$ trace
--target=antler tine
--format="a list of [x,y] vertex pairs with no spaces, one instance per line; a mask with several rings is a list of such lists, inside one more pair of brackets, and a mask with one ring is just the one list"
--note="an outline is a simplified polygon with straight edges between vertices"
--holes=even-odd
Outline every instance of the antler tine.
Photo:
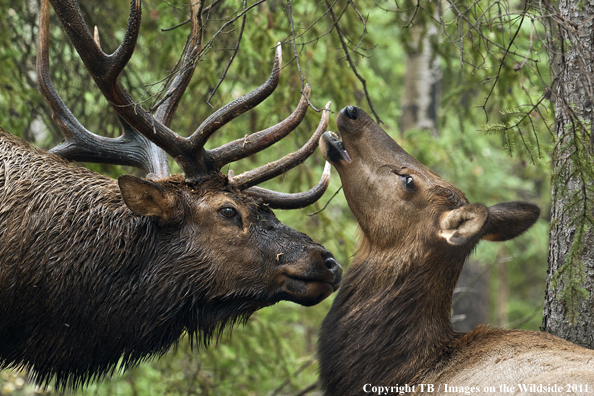
[[318,184],[314,187],[306,192],[296,193],[292,194],[282,193],[262,188],[256,186],[248,188],[244,192],[260,199],[266,204],[273,209],[299,209],[310,205],[319,200],[326,190],[329,184],[331,173],[331,166],[329,162],[326,162],[322,176]]
[[295,129],[305,117],[309,105],[308,101],[311,91],[310,86],[306,84],[304,92],[296,109],[290,116],[276,125],[259,132],[241,138],[209,151],[209,154],[215,164],[215,169],[220,170],[223,166],[227,164],[249,156],[266,148],[279,141]]
[[199,179],[210,170],[202,157],[202,153],[194,153],[187,144],[187,139],[181,137],[157,120],[147,111],[137,103],[120,83],[118,77],[132,55],[139,31],[141,16],[141,9],[140,0],[131,0],[129,20],[124,39],[116,51],[111,55],[107,55],[98,47],[85,23],[76,0],[50,0],[53,7],[62,22],[63,27],[101,92],[114,108],[118,114],[134,129],[163,149],[175,159],[185,173],[187,179]]
[[50,151],[67,159],[86,162],[105,163],[134,166],[142,169],[148,173],[158,174],[162,173],[161,166],[156,159],[153,150],[157,149],[152,143],[132,129],[129,125],[124,124],[124,134],[118,138],[107,138],[94,134],[86,129],[69,110],[57,92],[51,80],[49,73],[49,16],[50,8],[48,0],[43,0],[41,4],[39,25],[37,63],[36,68],[39,87],[42,94],[52,109],[52,116],[65,135],[65,141]]
[[[184,171],[186,180],[197,181],[218,170],[208,152],[204,149],[204,145],[211,134],[228,122],[260,103],[274,91],[280,81],[282,54],[280,43],[277,45],[273,70],[269,79],[257,89],[223,107],[207,118],[189,138],[184,138],[178,135],[167,126],[179,100],[177,90],[184,91],[196,64],[191,64],[188,73],[182,73],[179,80],[174,81],[171,101],[161,111],[157,120],[136,102],[119,81],[119,76],[132,55],[139,32],[141,16],[140,0],[131,0],[130,15],[124,39],[114,53],[110,55],[104,53],[95,41],[85,23],[76,0],[50,0],[62,23],[64,29],[104,97],[108,100],[122,119],[133,129],[171,155]],[[242,175],[238,176],[237,183],[243,189],[275,176],[295,166],[311,154],[317,145],[317,138],[297,152],[273,163]],[[190,39],[187,55],[191,55],[200,45],[199,32]],[[192,11],[197,20],[201,5],[195,5]],[[194,62],[196,57],[188,56],[183,61]],[[199,30],[198,22],[194,21],[193,30]]]
[[192,77],[198,63],[197,56],[202,48],[201,13],[202,15],[203,2],[199,0],[190,0],[191,16],[191,29],[186,44],[186,50],[179,71],[174,78],[166,93],[167,98],[158,108],[155,114],[155,118],[160,122],[169,127],[171,123],[173,116]]
[[250,171],[245,172],[237,176],[230,179],[230,183],[239,189],[243,190],[249,187],[253,186],[277,176],[300,164],[311,155],[318,145],[318,141],[321,135],[326,131],[329,119],[329,108],[332,102],[328,102],[322,111],[322,116],[319,124],[315,132],[305,145],[298,150],[278,160],[262,166]]
[[218,110],[206,119],[196,130],[189,139],[191,147],[195,150],[203,147],[210,136],[217,130],[229,122],[257,105],[271,95],[278,85],[281,76],[282,52],[280,43],[278,43],[276,48],[275,59],[271,75],[267,81],[255,90],[231,102]]

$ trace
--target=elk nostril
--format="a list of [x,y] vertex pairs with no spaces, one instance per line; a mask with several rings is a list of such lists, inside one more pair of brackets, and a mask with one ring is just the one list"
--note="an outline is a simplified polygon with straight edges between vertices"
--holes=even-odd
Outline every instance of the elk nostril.
[[324,263],[326,267],[326,268],[331,269],[335,268],[338,264],[338,263],[333,257],[329,257],[324,260]]
[[332,272],[335,276],[335,282],[340,283],[342,275],[342,268],[340,264],[329,251],[325,251],[322,253],[322,257],[325,267]]
[[347,106],[340,111],[349,118],[353,120],[355,120],[358,118],[358,114],[357,107],[353,106]]

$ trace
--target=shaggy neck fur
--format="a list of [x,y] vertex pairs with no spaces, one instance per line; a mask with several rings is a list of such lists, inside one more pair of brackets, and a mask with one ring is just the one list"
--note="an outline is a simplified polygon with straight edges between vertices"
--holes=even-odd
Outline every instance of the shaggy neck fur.
[[[55,378],[57,388],[77,387],[112,374],[119,367],[127,369],[150,357],[162,355],[186,332],[202,346],[229,325],[247,318],[265,303],[254,303],[263,296],[220,296],[213,292],[214,275],[205,252],[187,242],[191,238],[180,238],[180,229],[161,229],[153,219],[134,215],[124,204],[115,181],[41,151],[0,130],[0,270],[0,369],[9,367],[32,369],[34,381],[46,385]],[[188,277],[189,268],[194,276]]]
[[330,311],[322,325],[319,342],[320,376],[326,395],[345,395],[362,394],[365,384],[382,386],[411,385],[433,368],[436,362],[447,358],[455,341],[463,335],[453,330],[450,320],[450,313],[453,291],[465,258],[456,254],[450,248],[451,254],[416,256],[415,252],[393,249],[397,256],[371,249],[361,248],[346,276]]

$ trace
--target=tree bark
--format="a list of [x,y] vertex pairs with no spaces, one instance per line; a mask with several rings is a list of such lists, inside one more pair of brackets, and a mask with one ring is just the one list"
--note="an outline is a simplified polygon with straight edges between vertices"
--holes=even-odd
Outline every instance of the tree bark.
[[[439,107],[442,75],[439,65],[439,58],[433,50],[430,41],[431,36],[437,34],[437,28],[430,23],[427,28],[422,25],[412,26],[412,41],[409,46],[404,83],[404,90],[402,100],[402,114],[400,120],[400,129],[401,133],[409,129],[429,130],[433,136],[437,136],[438,128],[437,111]],[[428,31],[424,35],[426,28]]]
[[497,266],[497,274],[498,282],[496,304],[497,322],[499,327],[508,327],[509,323],[509,311],[508,307],[509,293],[509,285],[508,278],[507,263],[509,260],[504,257],[503,246],[499,250]]
[[[594,87],[593,60],[594,2],[565,0],[559,2],[559,12],[566,25],[558,25],[561,43],[549,43],[552,62],[559,79],[554,94],[556,101],[557,143],[553,153],[552,200],[548,275],[542,329],[577,344],[594,349],[594,192],[594,169],[592,157],[592,108]],[[560,49],[560,55],[553,56]]]

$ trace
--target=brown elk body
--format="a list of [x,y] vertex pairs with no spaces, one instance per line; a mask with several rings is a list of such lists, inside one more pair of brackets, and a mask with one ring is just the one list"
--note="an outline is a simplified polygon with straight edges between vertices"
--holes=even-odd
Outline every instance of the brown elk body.
[[[594,394],[594,352],[545,333],[526,331],[497,329],[481,326],[467,333],[455,332],[450,321],[453,292],[464,261],[480,240],[501,241],[516,237],[531,226],[539,216],[538,206],[523,202],[507,202],[488,207],[481,204],[469,204],[463,193],[418,162],[398,145],[361,109],[349,106],[338,113],[337,124],[343,142],[330,132],[322,136],[320,144],[325,158],[333,163],[341,178],[346,199],[360,226],[362,241],[329,313],[321,327],[318,352],[322,385],[327,395],[362,395],[380,391],[382,385],[388,394],[398,393],[398,386],[414,385],[417,393],[429,392],[428,384],[433,384],[435,393],[462,394],[468,392],[484,394],[521,394],[549,394],[567,391],[567,385],[582,385],[575,394]],[[547,388],[558,383],[562,388]]]
[[[94,78],[123,121],[124,136],[113,139],[102,138],[85,130],[68,110],[49,81],[47,51],[49,4],[44,0],[41,11],[38,74],[42,90],[66,136],[66,141],[47,154],[0,129],[0,369],[11,367],[31,369],[35,382],[46,384],[55,378],[58,388],[76,387],[131,367],[148,358],[162,355],[186,332],[198,345],[206,345],[226,327],[247,319],[255,310],[285,300],[313,306],[339,287],[342,270],[331,253],[305,235],[280,223],[270,208],[299,208],[316,201],[326,188],[329,175],[326,171],[320,183],[309,192],[294,194],[278,193],[253,186],[299,164],[312,153],[327,124],[327,107],[317,130],[305,147],[277,161],[241,175],[227,177],[220,173],[221,166],[260,150],[281,139],[299,124],[307,109],[307,100],[303,97],[295,113],[276,126],[212,150],[203,149],[208,135],[266,98],[274,89],[280,76],[280,48],[277,52],[272,77],[255,91],[218,110],[189,139],[178,136],[167,127],[190,78],[175,78],[170,89],[174,94],[156,112],[150,126],[144,125],[143,112],[119,83],[114,65],[124,68],[116,54],[127,51],[131,55],[140,18],[140,1],[132,1],[130,21],[124,43],[101,69],[102,50],[92,40],[76,4],[71,1],[53,1],[59,16],[67,20],[66,30]],[[152,173],[152,181],[126,175],[116,181],[61,158],[134,165]],[[182,75],[194,70],[189,57],[198,51],[196,3],[192,3],[193,23]],[[169,176],[164,148],[184,168],[185,176]]]

